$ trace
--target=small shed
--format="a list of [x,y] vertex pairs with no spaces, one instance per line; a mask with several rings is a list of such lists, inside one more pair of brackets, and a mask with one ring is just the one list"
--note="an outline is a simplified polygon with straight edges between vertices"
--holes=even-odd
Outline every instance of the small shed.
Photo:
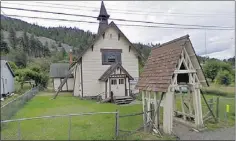
[[4,96],[6,96],[10,94],[15,91],[14,82],[14,77],[15,77],[14,73],[7,60],[2,60],[1,58],[1,83],[0,81],[1,87],[1,97]]
[[[187,122],[187,117],[193,118],[193,120],[195,127],[202,127],[203,125],[202,109],[201,105],[200,88],[203,86],[208,86],[208,84],[191,43],[188,35],[178,38],[153,48],[149,57],[144,67],[144,71],[142,73],[136,86],[142,93],[143,111],[145,112],[151,110],[151,103],[154,103],[154,119],[149,112],[144,118],[144,125],[150,123],[150,121],[153,121],[155,126],[159,129],[159,123],[160,115],[159,113],[161,104],[163,108],[163,131],[168,134],[172,133],[173,120],[177,112],[182,114],[182,123]],[[182,110],[181,112],[176,110],[176,97],[180,95]],[[188,111],[186,111],[186,107],[188,107]]]
[[[69,65],[71,64],[67,63],[54,63],[50,65],[50,76],[52,80],[53,86],[53,88],[56,92],[58,89],[58,88],[63,80],[69,72]],[[71,91],[72,92],[74,88],[74,78],[73,74],[71,74],[64,85],[63,86],[61,91],[69,91],[67,92]]]

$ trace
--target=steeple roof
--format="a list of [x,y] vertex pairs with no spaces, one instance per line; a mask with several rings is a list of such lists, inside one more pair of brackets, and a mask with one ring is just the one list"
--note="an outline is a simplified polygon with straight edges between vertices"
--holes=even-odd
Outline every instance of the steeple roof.
[[108,19],[110,16],[111,15],[108,15],[103,1],[102,0],[100,11],[100,13],[97,19],[100,20],[102,16],[103,17]]

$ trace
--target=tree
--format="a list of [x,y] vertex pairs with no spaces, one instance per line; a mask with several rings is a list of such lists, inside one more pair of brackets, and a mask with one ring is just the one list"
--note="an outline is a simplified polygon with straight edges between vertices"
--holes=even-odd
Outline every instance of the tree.
[[59,47],[62,47],[62,45],[60,41],[58,44]]
[[12,61],[8,61],[9,64],[11,68],[14,72],[18,69],[17,65]]
[[1,38],[0,45],[1,53],[4,52],[5,53],[9,53],[9,48],[7,42],[4,41],[4,39],[2,31],[1,32]]
[[9,37],[8,36],[10,45],[13,49],[16,49],[17,41],[16,33],[14,29],[12,28],[10,28]]
[[62,47],[61,50],[61,51],[63,58],[66,58],[67,54],[68,53],[64,50],[66,49]]
[[207,61],[205,65],[203,67],[204,72],[207,78],[211,79],[212,83],[213,82],[215,78],[217,75],[217,74],[220,70],[220,66],[218,61],[212,60],[208,60],[210,61]]
[[30,51],[32,56],[35,56],[36,52],[36,48],[35,50],[36,46],[35,48],[36,44],[36,42],[33,34],[32,36],[31,34],[29,42],[30,46]]
[[229,85],[232,83],[233,77],[231,73],[229,71],[225,70],[220,70],[222,71],[219,71],[216,77],[216,83],[219,84],[228,86]]
[[27,35],[26,31],[24,31],[23,36],[23,41],[24,45],[23,43],[24,51],[29,55],[30,54],[29,50],[30,51],[29,39]]
[[21,68],[25,68],[27,64],[28,58],[27,54],[25,53],[23,53],[25,52],[21,49],[17,50],[11,50],[11,54],[10,52],[9,57],[12,61],[14,61],[17,66]]
[[49,78],[49,76],[40,70],[39,69],[39,68],[34,66],[34,67],[29,68],[19,69],[16,71],[17,80],[20,84],[21,85],[21,89],[23,88],[25,81],[32,80],[34,80],[36,85],[36,86],[40,85],[44,87],[47,87],[48,82]]

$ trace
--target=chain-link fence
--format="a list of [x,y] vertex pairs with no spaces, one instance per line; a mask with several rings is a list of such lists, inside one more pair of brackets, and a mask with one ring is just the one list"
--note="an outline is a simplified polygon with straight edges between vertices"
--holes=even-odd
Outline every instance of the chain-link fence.
[[143,132],[145,128],[146,126],[146,128],[151,124],[149,120],[151,119],[148,119],[146,120],[148,121],[147,125],[144,125],[144,120],[143,122],[144,116],[148,117],[147,115],[151,116],[149,117],[153,116],[154,112],[154,110],[151,110],[151,111],[136,113],[132,113],[124,115],[119,115],[117,121],[118,119],[118,125],[116,137],[118,139],[128,139],[128,138],[136,135],[136,133],[141,132]]
[[[235,99],[233,98],[222,97],[212,96],[208,96],[207,101],[208,104],[214,115],[220,123],[222,121],[226,123],[231,122],[233,122],[235,119]],[[209,110],[208,106],[204,103],[202,104],[203,116],[204,120],[206,121],[210,119],[212,119],[212,115],[210,111]]]
[[83,113],[75,114],[61,115],[47,116],[28,118],[19,119],[2,121],[1,123],[2,127],[1,136],[1,140],[90,140],[115,139],[115,135],[118,127],[116,123],[118,118],[117,113],[119,112],[96,112],[92,113]]
[[1,107],[1,120],[7,120],[11,118],[18,110],[23,107],[25,103],[31,99],[38,93],[39,89],[38,87],[35,87],[33,88],[25,93],[25,94],[22,95],[7,103]]

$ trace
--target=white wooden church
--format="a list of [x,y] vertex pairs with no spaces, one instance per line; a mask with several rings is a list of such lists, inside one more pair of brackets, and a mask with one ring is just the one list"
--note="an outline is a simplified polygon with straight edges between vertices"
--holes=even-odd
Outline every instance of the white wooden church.
[[141,54],[127,38],[112,20],[108,25],[109,16],[107,12],[103,2],[102,1],[101,6],[100,13],[97,19],[99,22],[98,32],[96,37],[92,43],[78,56],[77,61],[70,65],[70,70],[74,77],[74,86],[73,95],[76,96],[85,98],[88,97],[95,97],[100,94],[103,99],[110,97],[112,91],[114,96],[130,96],[131,92],[135,90],[135,85],[134,80],[137,80],[139,76],[139,60],[143,58]]

